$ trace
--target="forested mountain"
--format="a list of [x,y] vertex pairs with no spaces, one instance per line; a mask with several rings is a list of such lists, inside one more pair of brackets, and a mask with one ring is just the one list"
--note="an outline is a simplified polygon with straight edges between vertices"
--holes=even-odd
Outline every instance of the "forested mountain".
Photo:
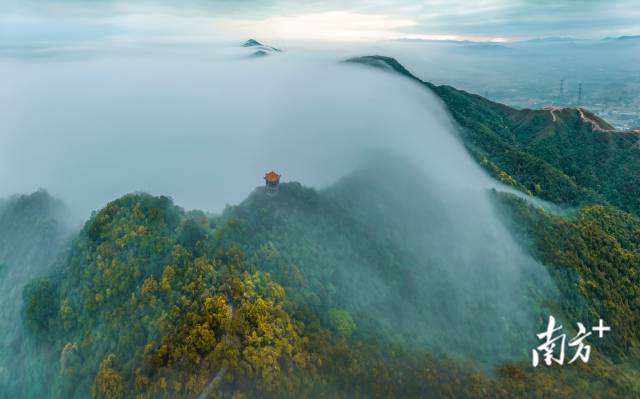
[[44,191],[40,191],[27,195],[21,195],[2,200],[0,207],[0,323],[3,327],[0,336],[0,397],[15,397],[16,389],[24,389],[27,383],[33,383],[34,387],[41,386],[38,375],[29,375],[28,369],[35,364],[37,351],[31,341],[25,337],[21,316],[23,287],[32,279],[48,273],[57,256],[62,250],[64,242],[69,230],[64,205]]
[[559,204],[574,205],[598,202],[607,202],[619,208],[640,214],[640,133],[636,131],[615,131],[604,121],[582,108],[551,108],[540,110],[518,110],[448,86],[438,86],[422,81],[407,70],[396,59],[380,56],[366,56],[349,59],[348,62],[359,63],[397,72],[427,87],[440,97],[459,126],[462,138],[469,152],[496,178],[525,192]]
[[[73,398],[178,397],[453,397],[573,397],[586,389],[601,395],[629,396],[640,392],[631,372],[623,365],[637,345],[637,306],[628,302],[637,288],[636,274],[622,267],[629,257],[638,256],[635,234],[640,225],[634,216],[597,207],[566,219],[540,211],[509,196],[495,205],[518,221],[513,229],[550,268],[553,281],[561,288],[559,296],[534,263],[521,269],[525,274],[510,276],[490,260],[475,272],[457,261],[446,245],[440,253],[437,248],[458,232],[438,217],[438,204],[421,212],[417,208],[428,196],[428,188],[378,185],[368,171],[352,176],[321,192],[293,183],[283,184],[274,198],[257,189],[247,200],[217,216],[181,210],[169,198],[137,194],[114,200],[88,221],[58,268],[47,277],[35,280],[25,289],[25,322],[33,340],[51,349],[46,368],[52,385],[50,397]],[[611,339],[595,344],[592,361],[585,366],[532,369],[526,353],[533,345],[527,334],[542,328],[544,314],[552,310],[560,317],[606,316],[617,330]],[[619,258],[605,259],[598,235],[590,241],[580,233],[599,224],[601,234],[619,248]],[[609,284],[601,271],[614,263],[629,284]],[[578,244],[588,249],[579,263],[557,254]],[[413,238],[431,236],[435,243],[422,249]],[[597,217],[608,212],[615,218],[610,224]],[[527,262],[524,256],[511,260],[521,266]],[[498,281],[514,285],[509,292]],[[543,231],[535,222],[546,219]],[[503,273],[492,282],[491,273]],[[496,325],[499,314],[506,319]]]
[[[543,210],[530,200],[500,191],[483,192],[470,199],[467,192],[436,184],[407,162],[390,157],[374,163],[319,191],[295,182],[282,183],[274,197],[257,188],[245,200],[217,215],[181,209],[168,197],[139,194],[124,195],[93,214],[67,246],[57,218],[58,203],[42,192],[0,202],[0,257],[5,265],[0,273],[9,295],[3,301],[24,299],[16,332],[29,338],[19,342],[38,353],[37,361],[14,367],[29,372],[13,376],[3,364],[1,388],[13,397],[36,398],[288,398],[420,398],[574,398],[588,392],[594,397],[639,397],[640,297],[640,222],[636,183],[640,168],[636,133],[611,131],[607,124],[581,109],[516,110],[449,87],[420,82],[441,97],[457,123],[467,149],[494,177],[530,195],[555,203],[563,212]],[[555,315],[572,337],[578,321],[590,326],[602,317],[612,328],[602,340],[590,339],[591,360],[558,367],[531,367],[531,350],[550,313]],[[382,67],[419,81],[395,60],[376,56],[350,60]],[[24,270],[31,280],[24,289],[7,275],[12,270]]]

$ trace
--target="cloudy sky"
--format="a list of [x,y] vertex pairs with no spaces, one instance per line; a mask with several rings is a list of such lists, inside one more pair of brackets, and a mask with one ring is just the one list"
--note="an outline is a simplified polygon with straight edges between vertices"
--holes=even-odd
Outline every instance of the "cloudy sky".
[[322,1],[302,0],[190,0],[175,1],[42,0],[0,0],[0,43],[7,45],[35,42],[160,39],[192,38],[205,40],[220,39],[238,39],[253,36],[267,40],[329,40],[358,41],[381,40],[405,37],[433,39],[514,40],[553,36],[567,36],[585,38],[640,34],[640,0],[566,0],[562,1],[540,0],[335,0]]

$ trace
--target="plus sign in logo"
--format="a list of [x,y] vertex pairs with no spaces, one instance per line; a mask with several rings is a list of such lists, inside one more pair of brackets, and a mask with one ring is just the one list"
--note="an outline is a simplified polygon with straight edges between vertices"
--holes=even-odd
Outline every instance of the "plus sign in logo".
[[599,319],[599,325],[595,327],[592,327],[592,331],[596,331],[598,333],[599,337],[599,338],[603,338],[604,332],[607,332],[611,330],[611,328],[607,326],[604,326],[604,323],[602,319]]

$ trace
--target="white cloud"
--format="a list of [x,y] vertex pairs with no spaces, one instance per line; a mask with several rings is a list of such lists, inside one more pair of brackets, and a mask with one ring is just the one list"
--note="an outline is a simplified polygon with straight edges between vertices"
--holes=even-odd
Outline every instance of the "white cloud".
[[19,3],[15,0],[0,0],[0,36],[13,40],[18,36],[43,41],[58,37],[81,40],[83,35],[91,39],[114,37],[136,40],[153,40],[174,37],[186,38],[236,40],[248,37],[258,37],[266,39],[348,41],[371,41],[407,37],[427,39],[462,39],[494,41],[547,36],[571,36],[596,38],[624,34],[637,34],[640,30],[640,9],[634,4],[639,0],[615,0],[605,3],[588,0],[578,0],[562,2],[536,2],[524,0],[392,0],[329,0],[320,2],[309,0],[293,1],[289,0],[265,1],[188,0],[178,6],[168,1],[156,0],[128,3],[118,0],[103,2],[89,2],[52,0],[36,2],[29,0]]
[[251,20],[247,19],[235,20],[229,19],[221,22],[225,26],[236,31],[249,35],[258,31],[261,37],[283,39],[324,40],[353,41],[380,40],[402,36],[401,28],[415,26],[416,22],[407,18],[396,18],[383,15],[357,13],[345,11],[329,11],[317,13],[308,13],[293,15],[274,15],[261,20]]
[[399,38],[409,38],[431,40],[461,40],[468,39],[494,41],[503,41],[507,39],[488,36],[465,36],[453,34],[425,33],[414,33],[417,22],[410,18],[401,18],[378,14],[370,14],[346,11],[335,11],[282,15],[274,15],[263,18],[236,18],[228,16],[218,17],[172,13],[170,9],[136,8],[120,8],[121,14],[108,19],[108,23],[116,28],[121,39],[138,40],[151,37],[156,39],[182,37],[208,39],[241,39],[256,36],[266,40],[306,40],[329,41],[347,41],[351,42],[384,40]]

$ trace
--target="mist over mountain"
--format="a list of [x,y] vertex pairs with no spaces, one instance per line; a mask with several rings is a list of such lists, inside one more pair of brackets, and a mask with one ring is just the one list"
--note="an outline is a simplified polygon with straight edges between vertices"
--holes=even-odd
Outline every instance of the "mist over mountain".
[[0,293],[0,324],[2,328],[0,335],[1,344],[0,357],[0,394],[7,397],[12,392],[27,392],[29,386],[34,387],[34,393],[42,394],[42,370],[29,371],[38,361],[38,355],[44,350],[27,338],[23,329],[22,310],[23,306],[22,295],[24,286],[34,279],[48,274],[59,254],[63,251],[65,240],[71,230],[68,224],[68,211],[60,201],[53,198],[45,191],[40,191],[27,195],[19,195],[4,199],[0,204]]
[[[147,49],[135,55],[124,49],[110,49],[78,59],[72,57],[39,62],[22,59],[5,59],[0,65],[11,84],[0,96],[4,125],[2,155],[2,195],[31,191],[43,186],[67,202],[81,220],[114,198],[138,190],[160,195],[169,195],[185,206],[219,212],[226,204],[238,202],[261,180],[261,170],[277,169],[287,178],[319,187],[330,184],[358,166],[369,152],[378,148],[399,152],[431,168],[444,184],[465,184],[473,179],[489,187],[494,184],[478,170],[473,178],[443,171],[446,164],[473,165],[462,147],[448,146],[450,153],[435,150],[426,157],[422,149],[431,150],[430,140],[456,140],[450,133],[449,117],[432,94],[404,79],[376,71],[359,70],[340,64],[341,54],[330,52],[283,52],[274,57],[247,60],[247,50],[235,44],[231,47],[217,47],[205,52],[191,48]],[[44,98],[49,93],[63,93],[68,100],[51,103],[30,101],[33,96]],[[25,109],[39,118],[24,118]],[[432,126],[426,136],[424,126]]]
[[[158,371],[163,375],[185,361],[148,363],[147,352],[172,350],[179,333],[185,327],[172,315],[171,306],[186,306],[171,292],[182,284],[199,284],[200,279],[223,279],[201,292],[242,311],[245,301],[231,282],[245,273],[269,273],[288,293],[284,308],[293,319],[309,327],[296,333],[302,337],[334,330],[344,338],[375,339],[427,348],[438,354],[495,362],[526,357],[521,341],[530,341],[543,302],[554,298],[553,284],[542,266],[527,256],[497,221],[486,192],[469,189],[465,196],[454,190],[448,195],[412,165],[388,158],[382,168],[377,157],[371,166],[319,193],[296,183],[284,183],[276,197],[268,197],[260,187],[238,206],[229,208],[219,217],[208,217],[200,212],[186,213],[166,199],[134,194],[112,202],[88,221],[59,268],[26,289],[26,321],[29,331],[47,341],[61,354],[61,370],[49,370],[54,381],[53,397],[78,397],[107,388],[100,387],[101,360],[121,375],[124,393],[134,388],[129,376],[141,367],[148,380],[158,382],[136,388],[154,397],[159,391]],[[247,352],[247,341],[239,336],[238,357],[229,357],[231,353],[203,357],[211,343],[193,353],[199,360],[185,367],[193,373],[207,373],[226,366],[228,375],[241,380],[245,361],[258,368]],[[145,324],[128,323],[129,334],[119,333],[126,316],[133,314]],[[261,392],[269,381],[263,377],[246,384]],[[302,345],[299,356],[316,357],[314,347]],[[260,340],[256,349],[269,350],[279,343]],[[228,336],[217,330],[214,339],[223,345]],[[170,375],[171,380],[184,385],[186,376]],[[192,351],[202,344],[192,343],[179,351]],[[230,334],[247,334],[230,325]],[[472,326],[475,330],[472,335],[458,333]],[[212,263],[197,273],[206,257]],[[195,259],[193,273],[184,269]],[[198,313],[201,305],[194,301],[192,311]],[[277,361],[287,363],[286,352]],[[298,339],[286,333],[281,339]],[[201,381],[184,392],[201,387]],[[212,321],[201,328],[214,328]],[[213,296],[211,289],[224,290]],[[259,326],[258,334],[269,334]],[[353,323],[345,330],[341,323]],[[225,284],[232,284],[225,295]]]
[[470,154],[495,178],[524,192],[557,203],[571,206],[593,202],[609,202],[623,209],[636,213],[640,212],[640,180],[640,134],[636,131],[617,130],[585,108],[548,107],[538,110],[518,110],[445,85],[439,86],[420,80],[394,58],[382,56],[364,56],[347,59],[346,62],[365,65],[396,73],[422,85],[440,97],[446,105],[459,126],[466,147]]
[[[426,82],[420,73],[389,56],[352,56],[352,50],[333,52],[287,51],[272,57],[246,57],[254,47],[272,48],[250,39],[247,46],[145,49],[141,54],[118,47],[77,58],[65,56],[40,62],[19,58],[2,59],[0,70],[15,78],[0,99],[3,119],[2,176],[10,176],[2,194],[45,186],[71,206],[73,213],[43,191],[0,201],[0,271],[3,311],[3,350],[1,354],[0,396],[32,398],[181,398],[232,397],[290,398],[448,397],[453,398],[574,397],[587,390],[597,397],[636,397],[640,391],[635,364],[640,346],[640,223],[636,180],[640,173],[637,132],[617,130],[582,106],[519,110],[452,87]],[[532,369],[529,357],[549,314],[554,314],[571,335],[577,320],[590,326],[603,317],[613,328],[604,340],[592,340],[592,363]],[[276,195],[268,195],[260,184],[263,173],[272,169],[283,175]],[[44,103],[31,101],[52,91],[65,100]],[[66,226],[81,217],[83,229],[72,233]]]
[[[242,228],[253,232],[250,238],[236,237],[245,253],[259,252],[260,245],[270,245],[285,259],[299,267],[299,273],[322,294],[319,299],[325,307],[342,307],[348,310],[365,335],[372,331],[384,331],[426,345],[433,351],[493,361],[525,356],[518,348],[528,335],[517,333],[533,329],[536,317],[529,313],[539,306],[544,291],[546,301],[553,298],[553,285],[543,267],[527,256],[497,220],[487,193],[473,189],[455,190],[444,188],[414,165],[380,155],[360,171],[343,179],[319,193],[294,186],[284,186],[278,199],[271,201],[258,193],[225,213],[222,218],[238,218]],[[270,272],[285,281],[290,272],[275,269]],[[298,292],[297,282],[292,281],[284,286],[290,292]],[[472,325],[477,327],[473,335],[457,334]],[[537,292],[530,291],[530,285],[538,285]],[[499,249],[492,245],[496,242],[502,243]],[[335,288],[326,292],[325,284]]]

